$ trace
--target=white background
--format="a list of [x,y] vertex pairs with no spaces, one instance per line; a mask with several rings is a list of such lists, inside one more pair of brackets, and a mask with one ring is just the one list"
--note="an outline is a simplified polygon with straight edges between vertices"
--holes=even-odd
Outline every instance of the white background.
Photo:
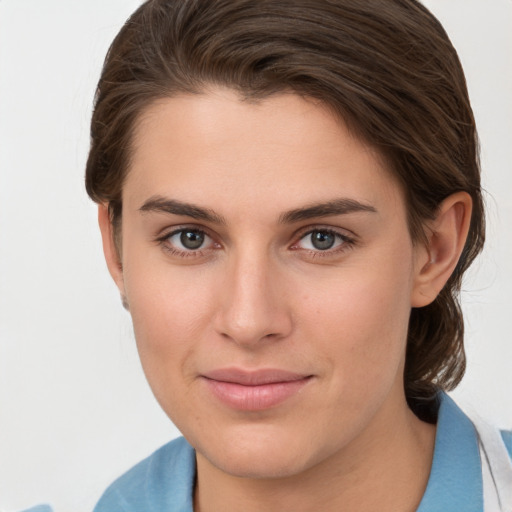
[[[139,366],[128,314],[124,311],[103,262],[95,208],[85,194],[83,182],[92,100],[103,57],[113,36],[139,2],[135,0],[0,0],[0,508],[17,509],[42,501],[52,502],[57,512],[88,511],[113,478],[178,433],[154,401]],[[499,425],[512,427],[512,341],[509,324],[512,314],[512,6],[511,0],[430,0],[426,2],[444,24],[460,54],[465,69],[482,142],[483,177],[489,211],[487,248],[464,287],[464,305],[467,321],[468,373],[454,396],[468,410],[477,409]]]

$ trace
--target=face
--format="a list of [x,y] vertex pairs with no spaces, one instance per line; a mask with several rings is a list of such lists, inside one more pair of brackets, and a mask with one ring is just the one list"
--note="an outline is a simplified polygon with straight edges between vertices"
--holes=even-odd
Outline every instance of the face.
[[229,474],[244,476],[287,476],[297,474],[338,455],[359,441],[389,427],[398,411],[406,407],[403,391],[403,371],[407,326],[422,254],[410,240],[402,191],[376,153],[356,138],[319,103],[289,93],[272,96],[257,103],[241,101],[232,91],[214,90],[200,95],[176,97],[159,101],[146,111],[135,131],[133,158],[123,192],[122,241],[122,267],[113,274],[128,303],[143,368],[158,402],[198,452],[198,458]]

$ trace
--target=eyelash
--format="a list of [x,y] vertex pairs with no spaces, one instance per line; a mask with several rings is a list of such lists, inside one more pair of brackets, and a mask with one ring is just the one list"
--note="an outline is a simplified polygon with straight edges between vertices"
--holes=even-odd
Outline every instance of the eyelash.
[[[306,252],[313,258],[338,255],[352,248],[356,245],[356,239],[331,228],[315,226],[299,233],[294,237],[298,239],[289,248],[294,251],[301,251]],[[213,241],[213,237],[208,234],[205,230],[195,227],[179,227],[158,237],[155,241],[167,252],[172,255],[182,258],[199,257],[204,256],[205,251],[211,250],[212,248],[192,250],[194,249],[181,250],[174,247],[170,244],[169,240],[174,236],[184,232],[191,232],[211,239],[214,250],[221,248],[221,244]],[[316,232],[322,233],[334,236],[340,243],[333,249],[329,248],[324,250],[301,249],[298,245],[304,238],[311,235]]]

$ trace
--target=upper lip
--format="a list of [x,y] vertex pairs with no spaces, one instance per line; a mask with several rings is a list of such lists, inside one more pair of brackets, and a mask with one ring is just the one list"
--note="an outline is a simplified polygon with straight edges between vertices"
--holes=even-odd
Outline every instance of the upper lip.
[[269,369],[247,370],[236,368],[222,368],[206,372],[202,376],[208,379],[230,383],[252,386],[262,385],[275,383],[290,382],[305,379],[312,375],[298,373],[279,369]]

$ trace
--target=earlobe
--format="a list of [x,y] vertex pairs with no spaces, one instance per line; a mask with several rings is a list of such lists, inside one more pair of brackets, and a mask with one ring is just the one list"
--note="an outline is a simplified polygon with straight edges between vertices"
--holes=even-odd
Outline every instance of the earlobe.
[[415,264],[416,268],[411,300],[412,307],[423,307],[433,302],[448,280],[455,269],[465,244],[470,225],[472,206],[472,198],[465,192],[457,192],[444,200],[435,219],[426,225],[428,240],[427,246],[417,247]]
[[123,270],[119,252],[116,246],[114,232],[109,210],[107,204],[100,204],[98,207],[98,221],[101,233],[104,254],[108,269],[121,294],[123,300],[123,304],[127,308],[125,304],[126,299],[124,299],[125,295],[124,288]]

